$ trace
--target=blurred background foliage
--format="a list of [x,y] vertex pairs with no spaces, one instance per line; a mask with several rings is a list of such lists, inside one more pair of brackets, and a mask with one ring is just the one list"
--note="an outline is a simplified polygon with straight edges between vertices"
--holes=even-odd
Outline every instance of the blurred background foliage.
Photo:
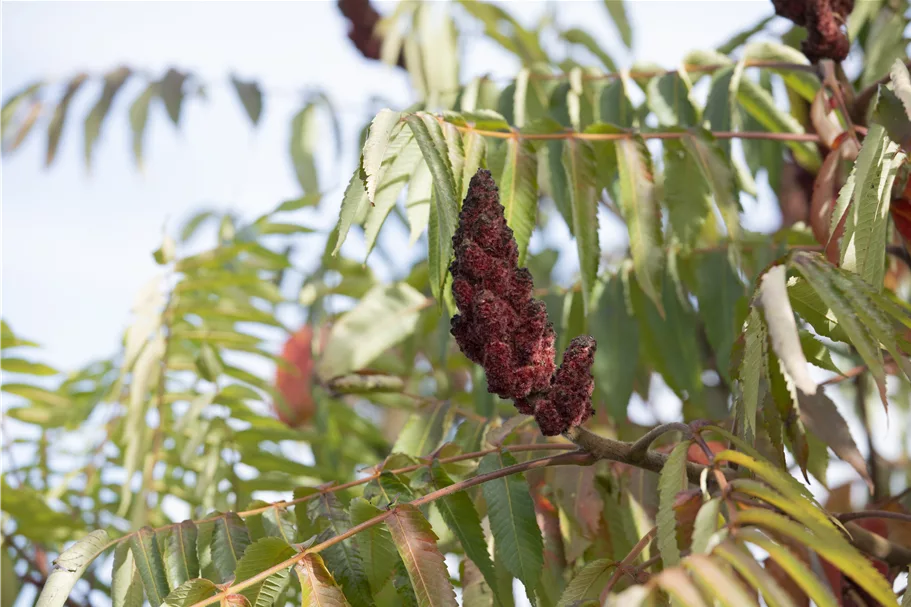
[[[393,469],[444,447],[448,454],[545,441],[509,404],[487,394],[482,372],[461,355],[449,335],[446,218],[436,212],[441,189],[426,148],[407,127],[377,138],[380,118],[359,127],[363,156],[343,198],[325,196],[317,165],[339,163],[343,129],[333,98],[312,89],[289,124],[288,153],[301,193],[255,219],[209,208],[190,214],[152,253],[161,270],[136,297],[130,325],[114,354],[76,369],[59,370],[43,361],[40,347],[15,331],[15,317],[1,326],[4,411],[3,528],[3,606],[14,604],[20,587],[43,585],[62,546],[96,528],[112,536],[304,496],[307,489],[361,478],[379,464]],[[608,436],[633,441],[678,405],[684,420],[724,420],[744,405],[742,356],[752,347],[741,335],[757,278],[770,263],[796,248],[827,254],[833,202],[849,171],[851,156],[825,160],[855,136],[853,124],[869,126],[878,84],[887,81],[894,60],[907,58],[908,3],[879,0],[859,2],[846,24],[853,54],[829,75],[856,93],[847,116],[799,49],[806,30],[770,16],[716,48],[694,50],[678,69],[617,61],[588,31],[558,26],[556,4],[532,25],[504,6],[469,1],[449,4],[401,2],[383,17],[365,2],[339,2],[359,52],[409,74],[414,105],[395,108],[436,124],[460,200],[474,168],[487,165],[498,179],[519,244],[558,333],[558,348],[583,332],[597,337],[595,425]],[[3,154],[10,155],[31,138],[45,138],[44,164],[54,166],[66,124],[81,120],[84,162],[91,167],[108,121],[128,119],[136,168],[146,162],[145,135],[153,119],[184,126],[187,106],[216,93],[191,70],[176,66],[156,74],[131,65],[35,82],[3,100]],[[864,352],[838,324],[863,311],[864,301],[851,299],[842,315],[827,319],[796,262],[789,267],[791,303],[803,320],[801,346],[823,379],[863,367],[856,381],[836,381],[831,392],[870,441],[879,500],[907,488],[911,390],[889,357]],[[568,561],[602,551],[621,558],[647,530],[656,506],[654,477],[623,478],[581,469],[559,478],[550,470],[529,475],[529,482],[558,503]],[[797,410],[771,353],[761,352],[770,405],[758,414],[751,439],[772,443],[763,453],[779,456],[827,486],[827,441],[799,425],[780,427]],[[908,352],[909,267],[899,234],[882,218],[892,254],[871,263],[892,307],[885,321],[902,351]],[[460,77],[460,30],[475,27],[522,63],[514,80]],[[88,569],[69,600],[72,605],[107,604],[112,591],[111,561],[105,556]],[[866,411],[882,394],[901,436],[890,457],[876,456]],[[770,234],[745,230],[738,214],[761,191],[779,202],[783,225]],[[258,124],[270,93],[259,81],[231,76],[231,87],[247,120]],[[591,4],[592,19],[608,19],[625,48],[634,34],[622,3]],[[463,554],[437,509],[428,515],[445,553]],[[633,127],[644,137],[635,141],[569,140],[559,134],[617,135]],[[304,208],[341,214],[330,234],[302,216]],[[362,495],[381,508],[390,504],[382,481],[373,480]],[[556,604],[564,583],[550,580],[538,591],[541,604]],[[86,116],[74,115],[70,103],[92,87],[96,96]],[[295,512],[291,539],[305,541],[314,522]],[[383,604],[404,604],[398,582],[375,592]],[[349,233],[362,237],[368,257],[350,255],[342,246]],[[125,116],[116,115],[114,101],[130,83],[134,92]],[[431,251],[427,257],[404,252],[405,238]],[[736,131],[785,134],[783,138],[725,136]],[[378,257],[394,280],[380,281],[373,269]],[[644,411],[633,424],[628,415],[631,401]],[[621,245],[603,240],[606,229],[621,235]],[[345,503],[361,493],[357,488],[339,493]],[[580,511],[578,502],[599,505],[596,513]],[[629,522],[627,532],[598,521]],[[901,145],[901,124],[888,132]],[[843,284],[836,301],[850,299]],[[518,128],[528,139],[509,137]]]

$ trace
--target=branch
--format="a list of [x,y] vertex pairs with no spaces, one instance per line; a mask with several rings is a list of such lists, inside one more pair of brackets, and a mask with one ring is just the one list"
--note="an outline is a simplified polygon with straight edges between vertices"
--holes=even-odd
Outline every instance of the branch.
[[[595,461],[590,454],[574,452],[545,457],[520,463],[454,483],[451,485],[427,494],[408,503],[414,506],[420,506],[445,496],[503,477],[539,468],[567,465],[589,465]],[[254,576],[232,586],[213,596],[193,604],[191,607],[201,607],[220,601],[229,595],[234,594],[296,564],[308,554],[317,553],[384,521],[395,512],[397,508],[392,508],[342,533],[303,551],[288,559]]]
[[838,514],[837,517],[843,523],[860,519],[867,518],[892,519],[899,520],[905,522],[911,523],[911,514],[890,511],[878,510],[866,510],[862,511]]
[[[652,450],[632,452],[634,444],[602,437],[579,426],[575,426],[566,432],[564,436],[598,460],[605,460],[614,461],[658,473],[663,469],[669,455]],[[686,465],[687,477],[691,483],[699,485],[701,476],[706,467],[689,461]]]
[[852,545],[867,554],[885,562],[891,566],[907,567],[911,562],[911,550],[893,543],[879,535],[873,533],[852,522],[846,522],[845,526],[849,532]]

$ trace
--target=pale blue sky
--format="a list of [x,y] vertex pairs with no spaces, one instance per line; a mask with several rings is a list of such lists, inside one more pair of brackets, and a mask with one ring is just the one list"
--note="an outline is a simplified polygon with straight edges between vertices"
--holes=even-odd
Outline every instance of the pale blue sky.
[[[97,90],[83,90],[72,106],[56,165],[43,169],[45,138],[41,131],[3,163],[3,317],[20,333],[45,345],[48,362],[67,368],[113,352],[129,317],[129,307],[136,292],[157,271],[149,253],[158,246],[165,223],[172,230],[193,210],[206,206],[236,209],[249,217],[299,193],[287,156],[288,124],[303,99],[297,92],[310,87],[325,90],[339,107],[349,145],[370,115],[370,99],[377,94],[402,107],[412,99],[406,76],[399,70],[363,60],[346,38],[346,26],[333,1],[294,3],[181,3],[159,2],[101,3],[77,2],[35,3],[4,2],[2,6],[2,98],[37,78],[63,79],[81,70],[101,72],[123,64],[161,74],[171,64],[192,70],[211,83],[208,100],[186,103],[178,132],[159,107],[153,109],[146,138],[146,174],[136,172],[131,156],[126,110],[141,84],[133,81],[115,102],[95,154],[91,176],[82,162],[82,119],[96,98]],[[633,2],[630,6],[636,37],[635,58],[672,66],[690,49],[711,47],[772,12],[768,1],[748,2]],[[623,52],[600,1],[557,2],[556,16],[562,25],[582,25],[601,38],[623,66],[633,59]],[[517,63],[493,44],[478,38],[479,26],[465,18],[466,29],[473,33],[463,68],[463,79],[487,72],[506,77],[516,74]],[[260,81],[267,92],[263,117],[257,130],[250,126],[226,79],[231,71]],[[323,184],[345,184],[357,154],[350,144],[340,164],[323,154]],[[546,8],[544,2],[511,2],[508,8],[532,22]],[[337,188],[329,193],[326,212],[316,223],[330,225],[342,193]]]

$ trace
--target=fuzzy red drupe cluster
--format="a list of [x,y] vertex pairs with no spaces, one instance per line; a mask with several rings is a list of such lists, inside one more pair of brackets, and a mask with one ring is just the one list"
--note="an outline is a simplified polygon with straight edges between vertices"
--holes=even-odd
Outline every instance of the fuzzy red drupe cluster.
[[842,62],[849,54],[850,44],[846,29],[847,17],[853,9],[854,0],[772,0],[776,13],[807,29],[807,38],[802,42],[801,49],[812,62],[827,58]]
[[460,314],[453,317],[451,331],[464,354],[485,369],[489,391],[505,399],[512,399],[520,413],[534,415],[544,435],[557,435],[586,421],[593,413],[591,402],[593,383],[591,371],[596,342],[589,336],[575,337],[566,350],[561,367],[555,371],[555,334],[544,303],[533,298],[533,280],[527,269],[518,267],[518,248],[511,229],[507,225],[496,185],[489,171],[481,169],[472,179],[460,215],[459,225],[453,237],[454,260],[450,268],[453,278],[452,290]]

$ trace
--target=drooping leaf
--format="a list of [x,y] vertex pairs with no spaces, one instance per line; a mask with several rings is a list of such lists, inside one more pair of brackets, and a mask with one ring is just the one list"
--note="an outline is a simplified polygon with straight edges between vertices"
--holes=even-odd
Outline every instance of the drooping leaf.
[[175,588],[181,585],[190,579],[199,577],[200,571],[198,558],[197,541],[198,533],[195,523],[185,520],[168,531],[164,551],[164,559],[166,563],[169,576],[170,585]]
[[693,291],[697,298],[700,317],[705,326],[706,335],[715,354],[718,373],[728,382],[730,381],[730,366],[732,350],[740,330],[739,323],[746,308],[745,289],[743,284],[726,257],[721,254],[710,254],[699,257],[696,266],[696,284]]
[[759,280],[759,299],[772,348],[782,364],[782,370],[797,389],[809,394],[815,393],[816,383],[810,376],[807,362],[800,343],[797,325],[786,289],[786,265],[776,265],[768,270]]
[[634,378],[639,356],[639,334],[638,325],[627,306],[626,285],[619,274],[609,279],[600,297],[597,310],[592,320],[592,333],[599,345],[595,355],[594,373],[598,379],[594,387],[597,391],[603,393],[609,414],[616,420],[626,419],[627,406],[633,391]]
[[134,159],[138,167],[141,168],[143,160],[143,139],[148,119],[148,115],[151,101],[158,93],[159,82],[150,82],[143,92],[137,96],[131,105],[129,111],[129,116],[132,139],[132,146]]
[[850,464],[872,488],[872,482],[868,473],[866,461],[857,446],[852,437],[847,423],[833,402],[819,389],[815,394],[805,394],[799,391],[800,418],[806,427],[818,437],[841,459]]
[[48,134],[46,158],[46,166],[50,166],[55,159],[60,138],[65,122],[70,103],[75,95],[81,87],[88,77],[86,73],[80,73],[69,81],[60,100],[55,108],[54,113],[48,126]]
[[[479,570],[490,588],[497,589],[493,563],[489,554],[480,519],[476,509],[467,493],[463,492],[458,492],[443,497],[435,503],[444,521],[459,541],[467,556]],[[446,473],[439,461],[435,459],[431,468],[432,481],[435,489],[441,489],[452,484],[452,480]]]
[[95,143],[101,131],[102,124],[108,113],[115,97],[132,72],[128,67],[120,67],[105,75],[103,87],[101,94],[85,119],[84,128],[84,153],[86,164],[90,168],[92,154]]
[[258,83],[259,82],[253,81],[246,82],[239,79],[236,75],[232,75],[231,80],[240,101],[254,126],[258,124],[262,112],[263,104],[263,95]]
[[185,93],[184,90],[184,85],[189,75],[174,68],[169,68],[162,79],[158,84],[159,95],[164,103],[169,116],[175,126],[179,126],[180,116]]
[[215,520],[212,542],[212,561],[222,582],[234,576],[238,561],[243,557],[245,551],[250,544],[249,533],[243,521],[236,513],[228,512]]
[[561,32],[560,36],[567,42],[581,46],[586,49],[599,59],[606,70],[614,73],[617,69],[616,65],[610,56],[598,43],[592,35],[585,31],[578,28],[571,28]]
[[143,603],[143,587],[139,571],[135,563],[129,542],[122,542],[115,547],[111,589],[111,599],[114,607],[141,607]]
[[814,551],[840,569],[845,575],[853,580],[876,600],[884,604],[894,601],[894,595],[888,582],[873,566],[869,560],[844,540],[843,536],[834,534],[825,538],[809,531],[803,526],[777,513],[762,509],[750,509],[738,515],[738,523],[756,525],[788,537],[803,545],[812,546]]
[[770,574],[756,561],[754,557],[739,544],[729,540],[719,545],[713,552],[726,561],[753,587],[760,591],[768,607],[794,607],[794,603],[786,592]]
[[632,49],[632,31],[626,9],[626,5],[624,0],[604,0],[608,13],[619,33],[622,41],[628,49]]
[[573,225],[573,232],[576,242],[580,267],[584,309],[587,316],[592,303],[592,294],[600,261],[600,248],[598,238],[598,222],[597,217],[598,195],[595,185],[596,164],[593,149],[588,142],[570,139],[565,142],[563,154],[563,163],[569,183],[570,203]]
[[739,376],[741,398],[735,402],[738,409],[737,418],[743,420],[742,428],[739,428],[742,436],[750,438],[756,436],[756,414],[760,400],[761,379],[763,364],[765,357],[766,330],[758,309],[753,308],[747,318],[744,330],[744,352],[740,367]]
[[426,297],[406,283],[396,283],[389,285],[378,285],[366,293],[357,306],[339,318],[332,328],[317,367],[320,376],[327,379],[364,368],[387,349],[399,343],[415,330],[421,310],[426,306]]
[[706,502],[701,506],[694,522],[691,547],[691,552],[696,553],[708,553],[710,546],[709,544],[712,537],[718,529],[718,519],[721,501],[720,498],[713,498]]
[[[235,583],[243,581],[277,565],[289,559],[298,553],[284,540],[276,537],[265,537],[249,545],[238,562],[235,573]],[[250,602],[253,607],[271,607],[282,593],[288,582],[291,569],[284,569],[261,581],[240,591]]]
[[428,522],[418,508],[407,504],[401,504],[394,509],[390,517],[385,520],[392,538],[405,565],[420,607],[457,606],[455,594],[447,572],[443,556],[436,544],[437,538]]
[[335,581],[332,575],[328,570],[319,554],[307,554],[295,567],[302,591],[302,607],[337,607],[348,606],[349,604],[342,591]]
[[304,193],[309,195],[319,192],[319,182],[317,168],[315,162],[315,151],[319,136],[317,117],[318,106],[312,102],[307,104],[293,117],[290,128],[290,157],[299,183]]
[[647,149],[642,139],[623,139],[616,142],[620,182],[619,198],[618,203],[629,230],[630,250],[637,278],[643,290],[661,311],[662,307],[660,294],[661,288],[661,275],[663,262],[660,218],[654,188],[651,164]]
[[[736,93],[737,100],[743,109],[747,112],[767,130],[774,132],[779,132],[799,134],[805,131],[797,120],[778,106],[771,94],[758,84],[748,78],[741,78]],[[814,146],[805,142],[792,141],[787,144],[794,154],[796,160],[805,168],[809,170],[817,170],[821,164],[820,156]]]
[[705,179],[693,178],[700,170],[695,157],[685,148],[682,141],[671,139],[663,142],[664,156],[664,198],[674,235],[679,239],[683,246],[689,248],[695,246],[702,233],[705,222],[711,219],[711,195],[708,183]]
[[657,536],[658,548],[665,568],[673,567],[680,562],[680,550],[676,540],[677,522],[675,512],[673,507],[677,493],[686,488],[687,481],[685,467],[690,441],[684,441],[677,444],[671,453],[661,471],[658,482],[659,500],[659,507],[656,519],[658,529]]
[[742,538],[766,551],[774,562],[785,571],[807,596],[819,607],[835,607],[840,604],[834,597],[827,584],[823,584],[803,560],[794,555],[790,550],[772,541],[766,536],[756,530],[746,529],[740,534]]
[[130,537],[130,545],[133,558],[140,575],[147,599],[154,605],[160,605],[170,592],[164,562],[161,555],[155,531],[148,527],[144,527]]
[[695,161],[703,178],[709,186],[717,208],[724,222],[728,237],[732,242],[736,243],[740,237],[739,204],[736,193],[735,180],[730,166],[721,150],[715,144],[713,136],[707,131],[700,129],[690,136],[685,137],[683,143]]
[[[508,571],[522,582],[529,597],[533,597],[538,583],[543,565],[543,540],[535,518],[534,504],[530,495],[528,485],[521,474],[517,474],[490,481],[483,485],[484,498],[487,504],[491,531],[494,537],[495,549]],[[514,457],[507,452],[497,452],[485,456],[479,464],[478,474],[485,474],[516,463]]]

